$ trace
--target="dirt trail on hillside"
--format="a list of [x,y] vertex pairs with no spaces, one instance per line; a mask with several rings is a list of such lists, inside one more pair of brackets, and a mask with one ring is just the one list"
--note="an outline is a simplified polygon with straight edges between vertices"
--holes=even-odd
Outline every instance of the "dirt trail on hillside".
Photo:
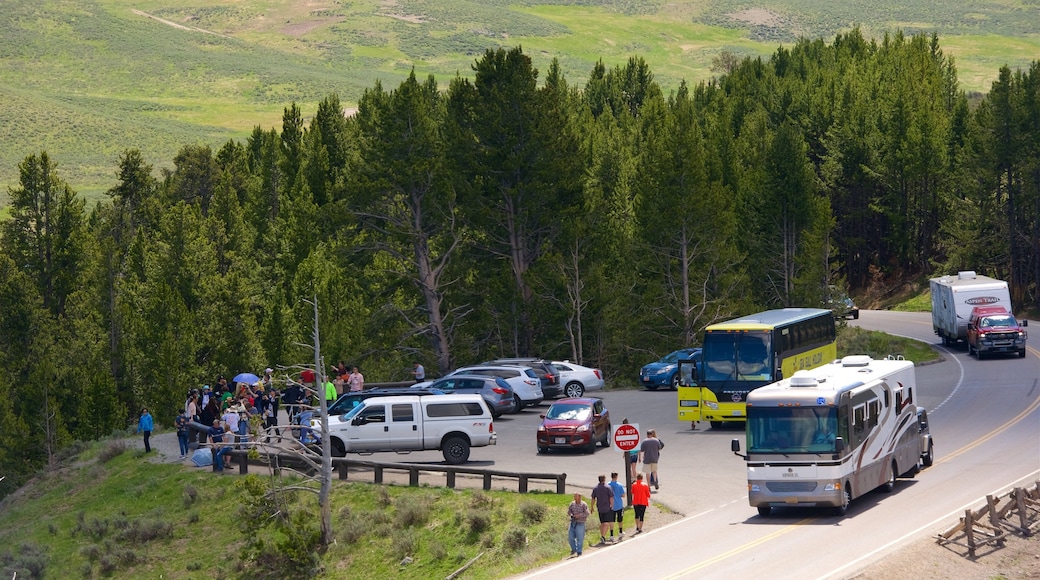
[[164,19],[137,9],[132,9],[132,12],[137,15],[146,17],[171,27],[187,31],[199,32],[229,39],[232,39],[233,37],[225,35],[201,28],[185,26],[181,24],[168,20]]

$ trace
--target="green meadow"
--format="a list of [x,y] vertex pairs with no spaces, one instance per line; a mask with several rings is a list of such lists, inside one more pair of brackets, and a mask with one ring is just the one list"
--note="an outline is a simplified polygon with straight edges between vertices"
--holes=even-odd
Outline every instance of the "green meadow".
[[18,163],[30,154],[45,149],[59,165],[59,175],[89,199],[97,199],[112,185],[119,156],[127,148],[138,148],[157,169],[169,168],[177,149],[186,144],[207,144],[217,148],[230,139],[243,140],[254,127],[280,128],[282,110],[295,101],[308,116],[322,97],[336,93],[347,108],[378,81],[392,89],[413,69],[421,76],[434,75],[443,87],[456,75],[468,76],[476,59],[488,48],[521,46],[542,72],[556,58],[571,84],[581,87],[597,60],[612,68],[637,55],[647,61],[664,91],[712,78],[711,62],[723,51],[742,56],[767,56],[802,37],[827,39],[856,25],[875,39],[893,31],[938,33],[943,50],[955,56],[963,89],[985,93],[1002,65],[1023,69],[1040,56],[1040,38],[1034,24],[1040,20],[1040,3],[1000,0],[984,5],[938,5],[922,2],[862,4],[769,0],[752,6],[733,0],[638,1],[634,0],[483,1],[449,0],[262,2],[243,3],[233,0],[86,0],[72,3],[55,0],[6,0],[0,19],[0,188],[1,196],[18,182]]

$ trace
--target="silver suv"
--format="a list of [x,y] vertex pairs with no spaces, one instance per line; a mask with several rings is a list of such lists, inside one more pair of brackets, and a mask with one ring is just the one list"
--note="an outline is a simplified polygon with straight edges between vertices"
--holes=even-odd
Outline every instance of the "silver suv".
[[539,377],[535,370],[529,367],[506,365],[473,365],[475,366],[462,367],[451,372],[446,376],[462,375],[460,374],[486,376],[502,378],[512,387],[516,400],[516,413],[528,406],[535,406],[541,403],[545,397],[541,386]]
[[559,373],[550,360],[530,357],[532,358],[502,358],[489,361],[481,364],[488,365],[498,365],[521,366],[529,367],[535,370],[540,380],[543,394],[546,398],[551,399],[560,395],[562,391]]

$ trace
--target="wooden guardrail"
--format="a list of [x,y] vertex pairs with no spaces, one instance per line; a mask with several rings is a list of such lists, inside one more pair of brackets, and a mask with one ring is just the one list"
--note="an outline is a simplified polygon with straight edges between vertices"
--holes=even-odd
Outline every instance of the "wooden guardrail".
[[[540,473],[521,473],[468,467],[369,461],[336,457],[332,459],[332,466],[340,480],[347,480],[350,468],[360,468],[373,471],[373,483],[383,483],[385,471],[407,472],[410,486],[418,487],[420,472],[444,473],[445,477],[445,487],[456,489],[458,475],[474,475],[482,478],[482,486],[485,491],[490,490],[493,478],[516,479],[519,493],[528,493],[530,481],[546,481],[555,482],[557,494],[566,494],[566,474]],[[308,470],[311,468],[301,459],[289,454],[262,454],[259,459],[249,460],[247,450],[232,450],[226,454],[225,461],[230,459],[238,465],[240,474],[247,475],[250,463],[258,466],[271,467],[278,473],[284,468]]]
[[[1006,533],[1005,528],[1026,537],[1031,536],[1040,525],[1040,481],[1032,489],[1016,488],[1009,492],[1006,498],[1007,502],[1001,507],[999,499],[991,495],[986,496],[987,505],[976,512],[967,509],[959,523],[935,537],[939,545],[953,544],[966,547],[970,556],[975,558],[977,548],[986,545],[1004,546]],[[959,540],[959,533],[963,533],[963,542]],[[1017,525],[1012,523],[1017,515]]]

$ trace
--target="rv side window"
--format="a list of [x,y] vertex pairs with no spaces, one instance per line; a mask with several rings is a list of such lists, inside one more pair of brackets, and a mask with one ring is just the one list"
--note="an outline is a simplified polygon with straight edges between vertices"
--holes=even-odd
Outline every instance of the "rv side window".
[[475,402],[469,402],[467,403],[430,403],[427,409],[427,413],[429,417],[447,417],[479,415],[483,415],[483,411],[480,404]]

